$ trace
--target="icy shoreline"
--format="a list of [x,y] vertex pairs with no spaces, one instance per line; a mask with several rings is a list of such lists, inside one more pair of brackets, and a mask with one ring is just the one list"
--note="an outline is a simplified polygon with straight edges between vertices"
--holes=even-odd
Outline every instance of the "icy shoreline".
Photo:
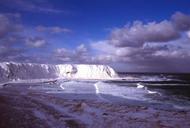
[[[190,111],[188,110],[161,109],[150,106],[146,106],[140,103],[136,104],[132,104],[126,99],[125,103],[109,102],[101,100],[98,96],[94,95],[86,94],[85,95],[79,94],[75,95],[73,94],[51,93],[44,93],[39,90],[31,89],[27,89],[31,86],[38,86],[38,84],[34,85],[24,84],[21,86],[16,84],[8,86],[0,90],[0,127],[7,128],[15,128],[26,127],[30,128],[37,127],[43,127],[50,128],[54,127],[61,128],[73,127],[82,128],[113,128],[118,127],[122,128],[131,127],[137,127],[141,126],[142,128],[163,127],[171,127],[188,128],[190,125]],[[113,98],[108,96],[108,99]]]
[[[131,127],[140,127],[144,128],[161,127],[171,127],[188,128],[190,125],[190,109],[185,109],[184,106],[176,108],[172,104],[167,101],[163,103],[152,102],[152,95],[158,95],[158,99],[164,98],[163,100],[168,100],[155,91],[148,90],[144,83],[137,82],[140,79],[134,79],[133,77],[127,77],[123,78],[119,77],[115,71],[108,66],[98,65],[62,65],[57,68],[53,65],[50,69],[47,65],[43,66],[32,64],[13,64],[8,63],[8,65],[1,65],[0,72],[2,82],[0,85],[0,127],[7,128],[15,128],[26,127],[30,128],[37,127],[43,127],[50,128],[54,127],[61,128],[86,128],[114,128],[118,127],[122,128]],[[54,74],[56,78],[51,78]],[[129,81],[134,82],[137,80],[135,84]],[[127,80],[131,84],[126,83]],[[114,84],[118,82],[119,84]]]

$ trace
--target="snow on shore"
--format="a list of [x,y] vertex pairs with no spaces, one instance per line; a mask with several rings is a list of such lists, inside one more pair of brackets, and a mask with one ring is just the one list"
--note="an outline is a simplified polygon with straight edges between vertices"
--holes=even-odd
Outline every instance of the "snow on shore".
[[0,127],[7,128],[14,128],[27,127],[31,128],[36,127],[43,127],[50,128],[54,127],[61,128],[75,128],[73,127],[82,128],[127,128],[135,128],[139,127],[144,128],[169,128],[173,127],[184,128],[189,128],[190,124],[190,112],[186,110],[181,111],[175,110],[170,110],[156,109],[151,107],[145,106],[134,105],[126,104],[119,104],[111,103],[93,99],[76,99],[71,97],[69,98],[65,95],[56,95],[44,93],[36,90],[27,90],[26,87],[24,91],[17,86],[17,88],[8,88],[0,90]]

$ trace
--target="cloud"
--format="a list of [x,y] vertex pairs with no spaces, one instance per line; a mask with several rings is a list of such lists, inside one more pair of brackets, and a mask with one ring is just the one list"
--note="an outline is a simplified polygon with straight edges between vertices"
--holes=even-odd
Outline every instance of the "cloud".
[[101,40],[103,41],[91,42],[90,46],[93,48],[91,49],[93,49],[99,52],[96,54],[100,53],[98,54],[105,54],[109,53],[110,54],[114,54],[116,50],[116,48],[110,44],[109,45],[108,40]]
[[5,14],[0,14],[0,38],[4,38],[6,36],[11,33],[22,31],[22,27],[24,27],[19,23],[20,15],[18,14],[13,14],[7,13]]
[[21,20],[21,15],[17,13],[0,13],[0,61],[6,61],[15,60],[20,56],[25,53],[25,49],[24,48],[20,48],[19,45],[22,45],[23,37],[21,36],[20,35],[21,32],[23,32],[23,25],[21,23],[20,18]]
[[[189,16],[184,14],[183,15],[177,11],[172,17],[170,21],[166,20],[162,21],[158,23],[154,22],[150,22],[144,25],[142,22],[135,22],[131,25],[125,26],[122,28],[117,28],[112,30],[108,39],[102,40],[95,42],[91,43],[91,48],[95,50],[97,54],[93,57],[93,61],[98,62],[106,63],[114,65],[117,64],[121,65],[120,71],[125,71],[127,68],[127,71],[143,71],[166,72],[190,72],[190,67],[187,65],[190,65],[190,50],[189,52],[190,45],[190,41],[188,27],[187,27],[190,22],[186,22]],[[180,26],[182,22],[184,26]]]
[[179,58],[180,57],[181,58],[190,57],[189,54],[190,56],[189,52],[181,50],[179,51],[175,51],[177,50],[173,51],[167,50],[169,51],[163,50],[159,50],[161,51],[157,51],[152,55],[159,57],[169,57],[175,59],[175,58]]
[[10,34],[9,36],[9,34],[6,36],[0,39],[0,45],[6,46],[9,47],[18,45],[22,45],[24,41],[25,37],[21,35],[14,33],[15,34]]
[[188,30],[187,35],[190,40],[190,31],[189,32]]
[[190,15],[187,15],[180,12],[177,12],[171,16],[171,20],[164,20],[160,22],[151,22],[144,24],[140,21],[136,21],[131,25],[128,24],[121,28],[117,28],[113,30],[112,31],[107,42],[117,47],[140,47],[144,44],[148,42],[149,43],[153,42],[154,43],[166,43],[180,38],[181,32],[187,31],[190,30]]
[[125,71],[127,68],[127,71],[143,71],[166,72],[190,72],[190,67],[187,65],[190,65],[190,50],[189,52],[190,44],[190,37],[189,33],[190,25],[190,16],[179,12],[177,12],[171,16],[171,20],[164,20],[160,22],[151,22],[144,24],[140,21],[136,21],[131,25],[127,25],[123,27],[114,29],[110,33],[109,38],[91,43],[91,48],[95,50],[96,55],[91,59],[96,62],[108,63],[113,65],[117,64],[121,65],[120,71]]
[[[166,43],[167,44],[161,43],[145,43],[143,46],[139,47],[116,47],[108,43],[106,40],[95,43],[95,42],[91,45],[93,49],[97,50],[99,54],[93,57],[93,61],[98,63],[100,62],[114,65],[115,63],[120,64],[123,66],[118,68],[119,71],[142,71],[167,72],[185,72],[190,71],[190,67],[188,66],[190,63],[190,51],[189,53],[190,43],[189,45],[190,39],[188,42],[187,36],[185,40],[184,38],[179,39],[174,42]],[[106,47],[103,47],[104,46],[108,45],[108,48],[106,52]]]
[[76,47],[76,48],[71,50],[63,48],[59,48],[55,50],[54,51],[53,55],[52,55],[54,59],[54,61],[55,61],[59,63],[63,63],[67,62],[74,63],[91,63],[91,56],[88,54],[90,54],[88,49],[87,48],[84,44],[82,44]]
[[181,31],[185,31],[190,30],[190,15],[186,15],[186,14],[180,12],[176,12],[176,13],[172,15],[171,19],[177,29]]
[[42,26],[37,26],[36,29],[38,32],[48,32],[53,34],[62,33],[69,33],[73,31],[70,29],[57,26],[48,27]]
[[17,10],[26,11],[33,12],[48,13],[66,13],[66,11],[59,9],[54,8],[48,1],[36,0],[29,0],[31,1],[27,0],[1,0],[0,3],[1,4],[9,8]]
[[75,51],[75,54],[80,55],[84,55],[88,52],[87,48],[84,44],[80,44],[79,47],[78,45]]
[[24,49],[16,48],[8,47],[4,46],[0,46],[0,61],[6,61],[15,60],[25,52],[25,50]]
[[0,13],[0,61],[7,61],[14,60],[20,56],[24,53],[25,53],[25,49],[17,47],[20,45],[22,45],[22,37],[18,34],[23,31],[23,26],[20,22],[20,18],[21,18],[20,14],[16,13]]
[[131,56],[132,56],[138,52],[139,52],[139,49],[134,47],[116,47],[110,44],[109,44],[107,40],[103,40],[105,41],[94,42],[91,44],[91,48],[97,51],[98,55],[97,53],[96,56],[93,57],[94,62],[96,62],[97,60],[98,64],[101,60],[102,63],[106,63],[121,62],[125,62],[129,61]]
[[29,47],[40,48],[46,46],[48,44],[46,40],[40,37],[33,37],[31,38],[32,37],[28,38],[25,40],[26,45],[31,46]]
[[[29,37],[23,33],[23,29],[27,32],[27,26],[23,26],[20,21],[21,21],[21,16],[18,14],[0,14],[0,57],[0,61],[11,61],[9,60],[24,62],[52,63],[84,63],[122,65],[118,66],[121,70],[120,71],[136,71],[182,71],[190,71],[190,67],[187,65],[190,65],[190,54],[189,50],[190,46],[190,42],[188,26],[188,22],[186,22],[189,16],[178,12],[173,15],[170,20],[164,20],[160,22],[153,22],[145,23],[138,21],[135,22],[131,25],[127,25],[123,27],[114,29],[110,32],[109,38],[93,42],[90,42],[90,45],[81,44],[72,49],[61,48],[53,49],[47,49],[47,51],[41,48],[48,46],[50,40],[46,38],[40,36],[40,32],[55,33],[67,33],[72,30],[66,28],[55,26],[37,26],[35,29],[36,34]],[[39,36],[34,36],[39,34]],[[182,26],[179,24],[183,24]]]
[[[0,61],[8,61],[27,62],[42,62],[40,63],[46,62],[50,58],[46,57],[49,55],[50,51],[46,51],[46,45],[47,47],[49,43],[43,38],[39,36],[30,37],[26,34],[28,31],[28,29],[26,25],[25,27],[22,23],[21,15],[17,13],[0,13]],[[46,53],[45,54],[47,55],[44,55],[44,51],[48,52]],[[41,48],[44,47],[43,49],[38,49],[36,48]]]
[[166,20],[163,21],[159,23],[153,22],[151,22],[147,24],[143,24],[143,23],[139,21],[135,21],[132,26],[126,26],[122,28],[118,28],[113,30],[111,33],[109,41],[109,43],[115,46],[120,47],[139,47],[143,45],[144,43],[149,42],[166,42],[177,39],[180,36],[178,31],[173,27],[172,23]]

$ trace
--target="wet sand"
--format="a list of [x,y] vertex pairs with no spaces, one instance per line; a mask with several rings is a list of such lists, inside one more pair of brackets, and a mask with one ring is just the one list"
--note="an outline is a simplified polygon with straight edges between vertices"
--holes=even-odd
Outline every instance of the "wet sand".
[[127,100],[124,104],[121,104],[103,101],[96,98],[91,98],[87,96],[86,98],[74,98],[76,97],[80,97],[80,95],[73,96],[64,94],[52,94],[34,90],[27,90],[28,86],[23,86],[23,84],[21,88],[13,87],[5,87],[0,90],[0,128],[140,128],[138,127],[145,128],[190,128],[190,110],[178,110],[170,109],[166,110],[142,105],[135,105],[127,104]]

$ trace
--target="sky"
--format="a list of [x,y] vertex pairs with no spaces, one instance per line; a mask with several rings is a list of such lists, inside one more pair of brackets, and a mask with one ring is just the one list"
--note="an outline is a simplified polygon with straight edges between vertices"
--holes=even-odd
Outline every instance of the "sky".
[[0,62],[13,62],[36,63],[59,64],[69,63],[74,64],[107,64],[113,67],[116,71],[123,72],[157,72],[190,73],[190,0],[105,0],[0,0]]

